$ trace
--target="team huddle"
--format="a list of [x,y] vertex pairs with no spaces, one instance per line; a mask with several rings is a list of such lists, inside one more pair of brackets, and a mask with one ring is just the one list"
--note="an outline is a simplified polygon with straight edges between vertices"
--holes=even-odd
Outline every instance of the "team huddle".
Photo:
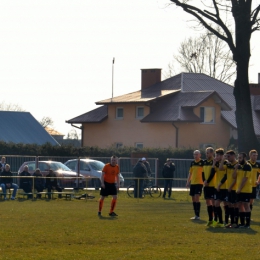
[[[190,195],[192,199],[195,216],[190,219],[195,220],[200,219],[200,197],[203,189],[207,207],[208,217],[207,227],[208,226],[223,228],[250,228],[251,214],[253,207],[253,202],[256,197],[256,188],[260,181],[260,163],[257,163],[257,158],[258,154],[256,150],[251,150],[249,153],[249,160],[247,160],[247,155],[242,152],[238,154],[238,159],[237,161],[235,151],[230,150],[225,153],[223,149],[221,148],[215,150],[211,147],[206,148],[206,160],[201,160],[201,154],[199,150],[194,150],[194,160],[191,164],[189,174],[187,181],[187,188],[190,184]],[[225,214],[223,222],[221,203],[221,201],[223,204]]]

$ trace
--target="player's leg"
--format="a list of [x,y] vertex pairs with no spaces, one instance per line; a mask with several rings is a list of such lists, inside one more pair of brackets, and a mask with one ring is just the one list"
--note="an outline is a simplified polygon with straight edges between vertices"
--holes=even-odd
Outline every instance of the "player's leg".
[[116,215],[116,213],[114,211],[116,206],[117,200],[117,195],[113,195],[112,198],[110,210],[110,213],[109,213],[111,216],[112,212],[115,217]]

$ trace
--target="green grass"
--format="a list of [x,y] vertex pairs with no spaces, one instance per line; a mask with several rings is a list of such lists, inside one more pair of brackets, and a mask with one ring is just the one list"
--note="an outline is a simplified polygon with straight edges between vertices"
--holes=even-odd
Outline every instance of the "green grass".
[[128,198],[124,192],[120,192],[117,206],[115,211],[120,216],[114,219],[108,216],[111,198],[106,198],[101,218],[97,217],[98,205],[98,192],[92,192],[97,198],[92,200],[55,200],[47,201],[43,200],[37,201],[24,200],[10,201],[0,201],[0,231],[1,235],[0,250],[0,259],[99,259],[112,259],[116,260],[127,259],[238,259],[260,259],[258,250],[260,226],[259,201],[255,202],[252,215],[253,221],[250,229],[219,229],[209,228],[205,226],[207,218],[205,203],[202,199],[202,210],[201,214],[202,220],[194,222],[189,220],[193,214],[191,201],[186,192],[177,192],[173,193],[175,200],[154,199],[149,197],[139,200]]

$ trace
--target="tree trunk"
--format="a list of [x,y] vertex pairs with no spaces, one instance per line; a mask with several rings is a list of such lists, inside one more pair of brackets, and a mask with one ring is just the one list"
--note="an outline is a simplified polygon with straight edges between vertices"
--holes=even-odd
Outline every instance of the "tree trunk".
[[251,99],[250,94],[248,74],[249,61],[251,56],[250,51],[251,26],[250,21],[251,5],[247,3],[233,6],[233,14],[236,24],[236,49],[234,53],[234,59],[237,63],[237,77],[235,81],[234,94],[236,102],[236,117],[238,136],[238,148],[240,152],[242,151],[248,153],[252,149],[258,149],[260,145],[255,134],[252,113]]

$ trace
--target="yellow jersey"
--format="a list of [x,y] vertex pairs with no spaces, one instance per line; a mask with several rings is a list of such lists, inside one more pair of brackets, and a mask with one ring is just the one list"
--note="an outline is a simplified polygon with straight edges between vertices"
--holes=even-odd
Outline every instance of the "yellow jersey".
[[[229,188],[233,182],[234,181],[233,176],[234,169],[235,165],[239,162],[235,161],[233,164],[229,162],[226,165],[226,172],[227,176],[226,185],[226,189],[230,189]],[[232,189],[232,190],[236,190],[236,185],[237,187],[236,183],[235,183]]]
[[[216,178],[215,187],[217,190],[218,185],[224,177],[226,173],[227,166],[226,166],[228,162],[229,161],[224,161],[223,166],[223,170],[221,170],[219,169],[220,163],[218,162],[216,162],[215,166]],[[226,180],[220,187],[220,189],[227,189],[226,184]]]
[[252,187],[256,187],[256,185],[257,187],[256,182],[258,178],[259,173],[260,175],[260,163],[254,162],[254,163],[249,160],[246,162],[250,163],[251,167],[251,179]]
[[[203,172],[204,174],[205,180],[209,180],[208,179],[211,174],[211,171],[213,163],[213,160],[204,160],[203,168]],[[212,178],[208,184],[209,187],[215,187],[216,181],[216,173],[213,178]]]
[[237,176],[236,180],[237,184],[237,190],[239,189],[243,179],[244,179],[245,176],[247,179],[246,183],[245,184],[241,190],[241,193],[252,193],[251,173],[251,166],[250,164],[246,162],[244,165],[240,165],[240,163],[237,170]]
[[203,160],[200,159],[199,161],[192,161],[191,164],[189,172],[190,172],[191,178],[191,185],[198,184],[203,184],[202,176],[203,168]]

